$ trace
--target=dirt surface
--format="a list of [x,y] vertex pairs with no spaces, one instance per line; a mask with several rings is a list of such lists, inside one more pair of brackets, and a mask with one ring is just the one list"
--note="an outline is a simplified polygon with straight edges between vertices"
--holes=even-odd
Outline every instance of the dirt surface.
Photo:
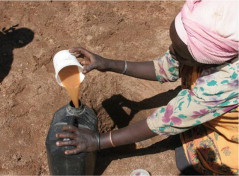
[[[3,30],[0,34],[0,134],[0,174],[11,175],[49,175],[45,146],[45,140],[51,120],[55,111],[70,101],[65,90],[58,86],[54,78],[54,71],[52,63],[52,57],[57,51],[77,46],[83,46],[96,53],[108,58],[135,61],[144,61],[151,60],[163,54],[169,45],[170,41],[168,30],[171,22],[182,6],[183,2],[176,1],[136,2],[51,2],[0,2],[1,28]],[[81,86],[81,98],[82,102],[95,110],[99,119],[99,130],[103,132],[123,127],[146,117],[153,112],[155,108],[165,104],[175,95],[174,89],[179,86],[179,82],[161,84],[156,82],[141,80],[113,73],[105,73],[93,71],[88,74]],[[141,168],[147,170],[153,175],[178,175],[180,171],[176,169],[172,138],[158,137],[136,144],[137,149],[133,151],[132,146],[127,146],[99,152],[96,167],[96,175],[129,175],[135,169]],[[15,30],[7,29],[16,24]]]

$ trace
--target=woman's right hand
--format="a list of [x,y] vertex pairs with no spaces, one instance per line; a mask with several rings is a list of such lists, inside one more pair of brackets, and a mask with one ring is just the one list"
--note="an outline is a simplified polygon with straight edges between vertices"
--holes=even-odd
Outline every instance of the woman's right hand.
[[96,69],[100,71],[106,71],[106,67],[107,59],[104,58],[85,49],[81,47],[75,47],[69,50],[71,54],[72,54],[78,58],[80,58],[80,62],[83,66],[83,72],[84,74],[89,72],[94,69]]
[[[62,129],[62,132],[58,133],[56,133],[56,137],[62,140],[57,141],[56,144],[58,146],[75,146],[75,148],[70,150],[66,150],[65,153],[66,154],[76,154],[82,152],[89,152],[99,150],[100,148],[99,138],[100,136],[98,132],[95,132],[87,128],[77,127],[70,125],[64,125]],[[63,140],[66,139],[68,140]]]

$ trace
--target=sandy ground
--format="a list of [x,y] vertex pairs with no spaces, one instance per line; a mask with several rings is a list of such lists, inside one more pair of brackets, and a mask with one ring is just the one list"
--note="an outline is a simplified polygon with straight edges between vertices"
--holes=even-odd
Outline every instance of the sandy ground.
[[[54,71],[52,63],[52,57],[57,51],[77,46],[82,46],[105,57],[133,61],[143,61],[152,60],[165,52],[170,43],[168,30],[171,22],[182,6],[183,2],[177,1],[158,1],[154,2],[0,2],[1,29],[0,38],[0,144],[0,174],[9,175],[49,175],[45,146],[45,140],[51,120],[55,111],[70,101],[65,90],[58,86],[54,78]],[[95,70],[88,74],[81,86],[81,99],[83,103],[94,109],[99,119],[99,128],[102,133],[114,129],[120,128],[146,117],[153,112],[155,108],[164,105],[174,96],[180,82],[160,84],[156,82],[141,80],[113,73],[102,73]],[[137,144],[137,149],[133,151],[132,146],[127,146],[98,152],[96,175],[128,175],[135,169],[141,168],[147,170],[153,175],[179,175],[175,163],[173,141],[169,138],[159,136]],[[15,31],[9,28],[15,25]]]

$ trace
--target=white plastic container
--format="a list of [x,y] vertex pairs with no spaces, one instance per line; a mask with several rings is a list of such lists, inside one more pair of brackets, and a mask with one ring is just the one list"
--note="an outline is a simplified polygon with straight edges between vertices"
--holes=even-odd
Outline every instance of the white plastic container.
[[55,77],[58,84],[63,87],[63,85],[60,78],[58,74],[62,69],[68,66],[77,66],[79,70],[80,76],[80,82],[84,81],[85,75],[82,73],[83,67],[79,62],[76,57],[69,52],[69,50],[63,50],[58,52],[57,52],[53,58],[53,63],[55,71]]
[[141,169],[137,169],[133,171],[130,175],[131,176],[150,176],[149,172],[145,171],[147,170]]

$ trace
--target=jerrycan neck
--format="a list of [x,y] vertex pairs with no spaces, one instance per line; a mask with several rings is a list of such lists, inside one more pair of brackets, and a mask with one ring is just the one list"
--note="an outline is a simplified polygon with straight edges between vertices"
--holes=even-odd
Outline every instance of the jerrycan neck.
[[72,100],[66,107],[67,116],[79,116],[84,113],[85,109],[85,107],[79,100],[79,107],[77,108],[75,108],[72,102]]

